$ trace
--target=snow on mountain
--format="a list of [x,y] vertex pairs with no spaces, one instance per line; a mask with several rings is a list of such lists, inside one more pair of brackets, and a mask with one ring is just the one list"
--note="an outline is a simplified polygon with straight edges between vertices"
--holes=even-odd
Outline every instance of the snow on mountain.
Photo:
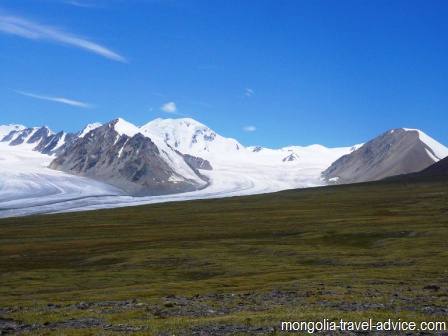
[[140,128],[141,132],[150,137],[156,136],[164,140],[173,148],[184,154],[188,154],[210,160],[219,161],[225,161],[229,159],[242,156],[240,154],[246,151],[245,147],[232,138],[224,138],[206,126],[190,118],[172,119],[162,119],[158,118],[148,123]]
[[43,154],[49,154],[47,155],[57,156],[62,153],[65,147],[78,139],[77,135],[70,133],[66,133],[62,131],[58,133],[42,139],[39,143],[33,150],[39,152]]
[[136,126],[131,123],[128,122],[121,118],[119,118],[113,121],[113,127],[114,129],[120,136],[125,135],[131,137],[139,133],[140,133],[140,129]]
[[25,145],[29,149],[33,148],[36,144],[37,138],[39,137],[39,133],[42,135],[45,131],[47,128],[43,131],[38,133],[41,128],[37,127],[28,128],[17,130],[12,131],[1,140],[1,141],[13,146]]
[[63,132],[61,132],[57,134],[53,140],[49,145],[50,148],[51,146],[51,150],[56,150],[62,147],[67,141],[67,133]]
[[22,125],[15,124],[11,124],[9,125],[4,125],[0,126],[0,141],[11,132],[14,131],[20,131],[25,129],[26,127]]
[[351,152],[353,147],[328,148],[321,145],[315,145],[305,146],[289,146],[278,149],[272,149],[260,147],[252,147],[248,148],[251,161],[261,164],[282,164],[295,165],[300,167],[309,166],[315,166],[317,170],[321,169],[323,170],[340,157]]
[[[259,147],[245,147],[232,138],[226,138],[218,134],[206,126],[190,118],[180,119],[156,119],[141,127],[141,132],[151,137],[155,135],[163,139],[172,147],[180,152],[209,160],[213,167],[221,165],[222,169],[229,165],[235,168],[243,163],[248,167],[260,170],[264,167],[281,166],[277,169],[286,165],[296,165],[298,177],[301,173],[301,169],[307,170],[307,175],[312,169],[314,178],[318,179],[321,171],[327,168],[330,164],[341,156],[350,153],[350,148],[336,148],[332,149],[319,145],[313,145],[305,147],[295,146],[286,147],[278,150]],[[294,187],[304,185],[294,183]]]
[[34,144],[36,144],[40,142],[49,138],[50,137],[55,135],[55,133],[46,126],[44,126],[40,128],[35,132],[32,135],[32,136],[27,139],[27,143]]
[[83,176],[102,181],[123,189],[130,195],[139,196],[174,193],[189,191],[204,187],[207,183],[197,173],[184,159],[182,155],[171,148],[162,140],[154,136],[150,138],[140,132],[139,128],[120,118],[95,129],[69,146],[50,164],[50,168],[60,170],[71,174]]
[[98,122],[94,122],[96,123],[89,124],[80,132],[77,134],[79,138],[81,138],[83,137],[92,130],[96,129],[97,128],[102,126],[102,124]]
[[200,171],[210,179],[211,186],[219,185],[224,189],[226,184],[231,185],[235,181],[239,181],[241,190],[256,190],[266,192],[292,188],[316,186],[324,184],[320,178],[320,173],[341,156],[350,153],[351,147],[330,149],[319,145],[314,145],[306,147],[294,146],[284,148],[277,150],[259,147],[252,147],[246,148],[234,139],[224,138],[206,126],[192,119],[185,118],[181,119],[157,119],[141,127],[141,132],[150,136],[156,135],[163,139],[173,147],[180,152],[209,160],[213,167],[213,171]]
[[435,155],[435,159],[433,156],[434,161],[436,162],[448,156],[448,148],[438,142],[420,130],[414,129],[410,129],[404,128],[405,131],[417,131],[420,139],[423,143],[431,149],[431,152],[427,154],[431,156]]
[[[115,131],[120,135],[125,135],[132,137],[137,134],[140,133],[146,137],[150,138],[156,145],[159,149],[162,157],[174,171],[176,171],[182,176],[199,184],[205,183],[193,172],[191,168],[180,155],[173,150],[172,146],[169,147],[170,143],[159,136],[156,132],[152,133],[148,132],[145,127],[146,125],[142,127],[138,127],[128,122],[121,118],[117,118],[114,127]],[[180,179],[173,176],[173,180]],[[190,120],[196,123],[198,123],[193,120]],[[180,149],[179,151],[184,154]],[[161,118],[156,120],[162,120]]]
[[56,156],[60,153],[66,144],[74,141],[77,136],[71,133],[68,134],[62,131],[56,134],[46,126],[41,127],[25,128],[18,130],[13,130],[0,141],[8,144],[9,146],[20,147],[21,149],[37,151],[43,154],[52,155]]

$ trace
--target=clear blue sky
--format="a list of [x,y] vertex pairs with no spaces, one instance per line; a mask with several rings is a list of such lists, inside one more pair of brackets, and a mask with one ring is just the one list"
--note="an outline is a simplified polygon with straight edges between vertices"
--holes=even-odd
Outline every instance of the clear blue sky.
[[418,128],[448,147],[448,1],[407,1],[373,0],[369,1],[271,0],[201,0],[0,0],[0,124],[19,123],[28,126],[47,125],[55,131],[78,131],[88,123],[102,122],[121,117],[139,126],[157,118],[191,117],[207,125],[222,135],[235,138],[244,145],[259,145],[272,148],[319,143],[329,147],[346,146],[366,141],[392,128],[401,127]]

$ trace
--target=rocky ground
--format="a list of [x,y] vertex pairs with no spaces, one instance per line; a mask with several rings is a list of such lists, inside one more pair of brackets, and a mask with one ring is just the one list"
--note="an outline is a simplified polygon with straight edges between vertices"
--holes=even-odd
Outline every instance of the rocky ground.
[[[381,293],[377,290],[370,290],[363,293],[366,298],[365,302],[348,302],[333,300],[329,301],[318,299],[311,303],[307,299],[315,296],[330,295],[334,296],[355,293],[356,289],[347,285],[343,293],[338,293],[333,290],[326,290],[324,284],[316,284],[314,291],[300,292],[293,288],[273,291],[264,293],[226,294],[216,294],[212,293],[190,297],[170,295],[162,299],[155,304],[151,304],[139,299],[131,299],[123,301],[81,302],[64,306],[49,304],[44,307],[23,308],[19,307],[8,307],[0,309],[0,335],[15,334],[39,331],[55,331],[63,329],[99,329],[116,333],[124,333],[128,334],[149,331],[147,326],[138,326],[119,324],[107,324],[101,316],[109,314],[122,314],[128,311],[141,311],[160,319],[167,319],[171,317],[188,316],[188,317],[223,316],[240,312],[258,312],[280,307],[326,308],[338,311],[354,311],[358,312],[384,310],[394,312],[401,311],[414,312],[418,315],[428,317],[428,320],[434,320],[434,317],[448,317],[448,306],[433,303],[440,299],[440,287],[430,284],[422,287],[419,295],[415,295],[415,290],[407,289],[397,289],[388,301],[380,302],[367,299],[381,297]],[[231,325],[220,323],[214,323],[184,327],[176,331],[176,335],[231,335],[235,334],[260,335],[276,335],[281,333],[279,325],[254,325],[248,317],[246,323]],[[70,318],[59,322],[27,323],[11,318],[16,312],[41,312],[43,311],[53,311],[63,315],[64,312],[86,311],[95,313],[98,317],[94,318]],[[339,335],[359,335],[363,334],[380,335],[391,335],[391,332],[363,333],[341,333]],[[172,336],[174,331],[167,331],[156,334],[162,336]],[[433,333],[439,336],[448,335],[448,332]],[[317,333],[323,336],[327,333]]]

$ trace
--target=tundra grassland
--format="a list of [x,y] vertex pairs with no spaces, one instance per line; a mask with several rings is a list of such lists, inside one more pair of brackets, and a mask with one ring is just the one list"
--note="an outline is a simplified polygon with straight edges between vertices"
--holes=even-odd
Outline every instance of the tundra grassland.
[[448,257],[448,178],[427,178],[418,180],[394,180],[370,183],[293,190],[252,196],[168,203],[93,211],[0,219],[0,321],[4,332],[38,335],[77,335],[129,333],[140,335],[215,334],[280,334],[280,321],[318,321],[323,319],[361,321],[371,318],[376,320],[447,321]]

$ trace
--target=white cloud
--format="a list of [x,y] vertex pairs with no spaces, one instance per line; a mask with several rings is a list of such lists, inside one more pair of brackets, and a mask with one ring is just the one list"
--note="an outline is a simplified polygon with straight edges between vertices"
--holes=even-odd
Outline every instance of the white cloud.
[[244,127],[244,131],[248,132],[252,132],[256,130],[256,127],[254,126],[246,126],[248,127]]
[[95,106],[91,104],[75,101],[64,98],[56,98],[45,96],[30,93],[21,91],[15,91],[15,92],[26,96],[44,100],[52,101],[66,104],[78,107],[87,108],[94,108]]
[[92,4],[91,3],[87,3],[76,1],[63,1],[64,3],[75,6],[79,7],[90,8],[97,8],[101,7],[100,5]]
[[55,43],[60,43],[80,48],[90,52],[95,53],[110,59],[122,62],[128,62],[125,58],[100,45],[81,38],[75,35],[67,33],[55,28],[46,26],[39,25],[30,21],[22,19],[17,17],[0,15],[0,31],[9,34],[14,35],[33,40],[42,40]]
[[250,89],[251,88],[246,88],[245,91],[245,96],[247,97],[251,97],[255,94],[254,90]]
[[164,104],[161,108],[161,110],[167,113],[173,114],[177,114],[177,108],[174,102],[170,102],[166,104]]

